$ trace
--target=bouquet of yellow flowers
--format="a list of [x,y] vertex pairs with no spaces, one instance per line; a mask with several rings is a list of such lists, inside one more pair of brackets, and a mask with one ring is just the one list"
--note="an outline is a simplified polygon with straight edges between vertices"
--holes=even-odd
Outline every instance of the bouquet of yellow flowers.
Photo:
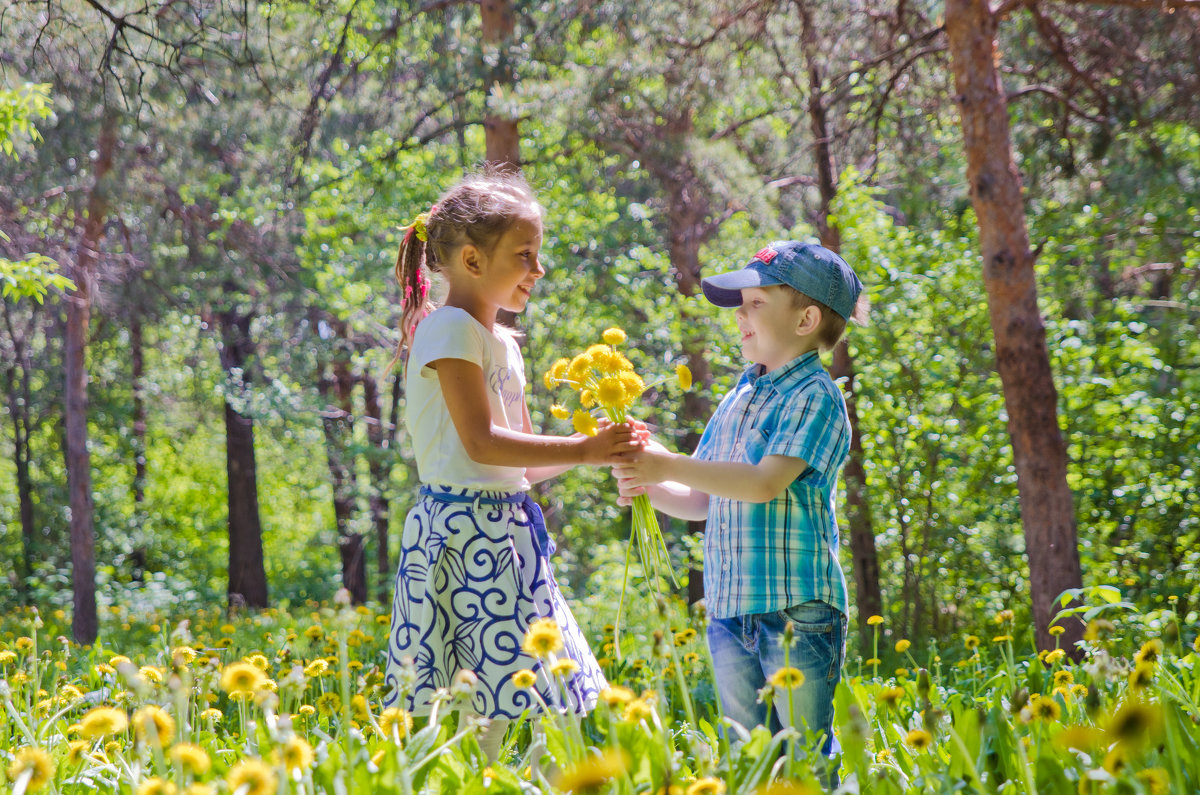
[[[549,391],[565,385],[576,391],[581,408],[572,412],[557,402],[551,408],[552,415],[560,419],[571,417],[575,430],[586,435],[595,435],[598,424],[596,413],[601,411],[611,422],[618,423],[629,420],[629,409],[646,390],[647,386],[628,358],[616,348],[627,339],[625,332],[618,328],[609,328],[602,333],[603,344],[592,345],[574,358],[559,358],[544,375],[544,382]],[[679,586],[658,522],[656,513],[647,495],[639,495],[632,499],[632,522],[630,542],[627,548],[621,599],[615,624],[616,648],[619,656],[619,632],[632,550],[636,546],[645,577],[660,591],[660,581],[667,580],[675,587]],[[677,383],[685,390],[691,387],[691,373],[684,364],[676,368]]]

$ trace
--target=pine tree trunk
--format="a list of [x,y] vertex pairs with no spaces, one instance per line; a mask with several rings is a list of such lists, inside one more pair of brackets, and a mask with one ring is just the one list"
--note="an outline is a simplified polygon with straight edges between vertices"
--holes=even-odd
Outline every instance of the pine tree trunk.
[[29,604],[29,581],[33,573],[33,560],[35,533],[34,518],[33,490],[30,472],[31,452],[29,439],[31,426],[29,381],[31,366],[23,339],[12,335],[14,347],[13,363],[4,369],[5,390],[14,433],[13,456],[16,475],[22,546],[21,558],[15,570],[16,579],[15,588],[20,604]]
[[[514,79],[512,67],[505,50],[510,46],[515,26],[515,14],[510,0],[480,0],[482,30],[484,46],[489,49],[495,48],[498,53],[497,61],[488,78],[487,91],[489,96],[510,90]],[[484,120],[486,161],[506,163],[519,167],[520,163],[518,121],[487,110]]]
[[[1072,495],[1066,480],[1066,449],[1057,419],[1057,395],[1050,366],[1043,322],[1038,308],[1033,253],[1030,249],[1019,175],[1013,159],[1006,100],[997,66],[996,17],[985,0],[946,0],[945,25],[962,126],[967,165],[967,177],[978,224],[990,318],[995,342],[997,367],[1002,382],[1016,472],[1029,569],[1037,643],[1043,649],[1056,645],[1047,630],[1056,609],[1054,598],[1064,590],[1081,586],[1082,579]],[[1073,641],[1082,636],[1079,622],[1072,621],[1061,639],[1065,648],[1074,650]]]
[[86,360],[86,348],[97,262],[109,205],[107,181],[112,167],[116,144],[116,125],[106,119],[100,134],[83,230],[77,250],[73,279],[76,289],[66,296],[67,319],[64,347],[65,390],[64,411],[65,440],[64,447],[69,492],[73,595],[72,633],[75,642],[86,645],[93,643],[98,635],[98,618],[95,588],[95,545],[92,489],[88,445],[88,376]]
[[[268,606],[268,591],[263,552],[261,518],[257,493],[257,475],[253,418],[240,413],[227,396],[224,408],[227,447],[226,451],[229,553],[229,579],[227,595],[230,608]],[[251,316],[232,306],[218,314],[222,336],[221,363],[230,381],[230,389],[247,388],[251,379],[248,364],[253,355],[253,344],[250,334]],[[236,304],[235,285],[225,283],[226,301]],[[233,382],[238,372],[245,386]]]

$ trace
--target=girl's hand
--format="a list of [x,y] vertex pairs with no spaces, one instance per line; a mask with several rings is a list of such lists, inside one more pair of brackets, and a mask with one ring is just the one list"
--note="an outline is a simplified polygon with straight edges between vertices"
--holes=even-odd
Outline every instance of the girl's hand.
[[622,460],[622,456],[641,450],[644,440],[633,424],[628,422],[617,424],[602,420],[595,436],[581,438],[582,463],[594,465],[612,465]]

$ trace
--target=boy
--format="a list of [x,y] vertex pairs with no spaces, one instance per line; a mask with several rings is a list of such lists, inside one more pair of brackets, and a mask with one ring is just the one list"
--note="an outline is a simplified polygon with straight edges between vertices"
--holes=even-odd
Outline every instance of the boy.
[[712,415],[693,457],[675,454],[652,442],[614,468],[624,503],[635,494],[648,493],[656,508],[686,521],[706,519],[704,581],[708,616],[708,636],[723,713],[748,728],[765,723],[767,706],[758,702],[758,692],[784,664],[782,637],[790,621],[796,634],[787,663],[804,674],[804,683],[792,691],[790,715],[787,690],[777,690],[772,704],[772,730],[782,729],[780,722],[822,735],[821,752],[830,757],[840,750],[832,734],[833,696],[844,657],[848,606],[845,579],[837,560],[839,538],[834,505],[837,477],[850,449],[850,428],[844,398],[820,362],[819,351],[831,350],[843,335],[847,321],[865,322],[867,308],[861,282],[840,256],[820,246],[792,241],[773,243],[757,253],[743,269],[701,280],[705,297],[718,306],[735,307],[743,354],[752,364]]

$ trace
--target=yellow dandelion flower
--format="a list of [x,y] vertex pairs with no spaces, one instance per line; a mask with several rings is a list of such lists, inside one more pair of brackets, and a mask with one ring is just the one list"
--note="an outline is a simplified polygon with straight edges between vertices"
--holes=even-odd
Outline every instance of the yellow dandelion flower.
[[227,623],[220,626],[220,633],[227,635],[232,635],[236,630],[236,626]]
[[993,643],[1002,643],[1012,641],[1014,638],[1010,635],[999,635],[992,638]]
[[904,698],[906,691],[901,687],[890,687],[882,690],[877,697],[880,704],[892,709],[896,709],[900,701]]
[[626,752],[620,749],[609,749],[595,755],[589,755],[582,760],[564,769],[556,778],[555,786],[560,790],[581,795],[600,791],[606,783],[624,773],[629,765],[629,758]]
[[909,670],[903,666],[899,668],[895,669],[895,676],[902,679],[909,676]]
[[255,653],[244,658],[244,661],[249,663],[264,672],[269,668],[269,662],[266,656],[260,653]]
[[1170,782],[1168,773],[1163,767],[1155,767],[1140,771],[1134,775],[1142,784],[1146,791],[1151,795],[1167,795],[1170,790]]
[[906,639],[901,639],[896,642],[895,647],[895,651],[898,653],[903,653],[907,651],[911,646],[911,642]]
[[1071,685],[1074,681],[1074,677],[1072,672],[1068,670],[1060,670],[1055,672],[1053,678],[1054,686],[1066,686]]
[[1142,689],[1150,686],[1153,682],[1155,674],[1155,667],[1153,663],[1138,663],[1129,675],[1129,683],[1132,688],[1137,689]]
[[525,652],[533,657],[542,658],[548,657],[550,653],[557,652],[563,648],[563,640],[561,631],[556,621],[552,618],[540,618],[531,623],[525,634],[522,647]]
[[178,791],[174,784],[159,777],[150,777],[143,781],[136,790],[136,795],[175,795]]
[[697,635],[696,630],[689,627],[675,633],[674,640],[676,646],[683,646],[689,643],[695,639]]
[[1013,610],[1009,609],[1005,609],[998,612],[994,618],[995,623],[998,625],[1008,622],[1012,622],[1015,616]]
[[694,665],[700,663],[700,657],[698,653],[694,652],[686,652],[683,657],[683,663],[688,664]]
[[302,771],[311,766],[315,758],[314,750],[310,744],[300,737],[293,736],[286,741],[281,750],[281,757],[283,765],[288,771]]
[[872,657],[866,660],[865,664],[869,666],[876,666],[881,664],[881,659]]
[[867,619],[868,625],[872,626],[876,626],[882,624],[884,620],[881,616],[877,615],[873,615]]
[[686,791],[686,795],[720,795],[725,792],[726,788],[724,781],[720,779],[708,777],[698,779],[689,786]]
[[612,327],[602,332],[602,338],[604,342],[610,345],[618,345],[626,340],[626,333],[621,329],[617,327]]
[[1112,742],[1133,746],[1143,744],[1158,737],[1164,724],[1162,709],[1160,705],[1134,700],[1127,702],[1105,722],[1104,729]]
[[229,665],[223,670],[220,680],[220,685],[222,689],[231,694],[251,694],[260,688],[266,678],[262,671],[252,664],[245,662],[237,662]]
[[121,655],[116,655],[109,660],[109,665],[114,669],[116,669],[122,665],[131,665],[132,661],[128,657]]
[[575,660],[565,657],[556,660],[550,667],[551,674],[555,676],[569,677],[580,670],[580,666]]
[[162,673],[156,668],[152,666],[144,666],[139,669],[138,677],[151,684],[161,684],[162,680]]
[[175,735],[175,721],[173,717],[160,707],[153,705],[148,705],[140,708],[133,715],[132,721],[138,740],[153,746],[167,747]]
[[226,778],[227,785],[232,793],[242,789],[242,795],[273,795],[276,789],[276,776],[272,767],[260,759],[248,758],[236,764],[229,772]]
[[99,706],[91,709],[79,720],[79,733],[81,737],[90,740],[119,733],[125,731],[128,726],[128,721],[125,711],[105,706]]
[[303,717],[312,717],[317,711],[313,705],[307,704],[303,704],[298,707],[297,712]]
[[1047,664],[1052,665],[1060,663],[1064,659],[1066,654],[1064,650],[1060,649],[1055,649],[1046,653],[1044,660]]
[[329,670],[329,663],[323,658],[317,658],[310,662],[303,670],[304,674],[309,677],[319,677],[325,675]]
[[1044,697],[1032,702],[1030,706],[1034,717],[1048,723],[1056,722],[1061,717],[1061,709],[1057,701],[1052,698]]
[[652,715],[652,709],[649,703],[643,699],[639,698],[631,701],[626,705],[623,716],[623,720],[630,723],[636,723]]
[[908,732],[905,739],[906,744],[915,751],[919,753],[927,751],[932,744],[933,739],[930,733],[922,729],[913,729]]
[[551,405],[550,410],[551,415],[557,419],[567,419],[570,415],[569,409],[557,403]]
[[214,722],[219,721],[223,718],[223,714],[221,710],[216,708],[207,708],[200,712],[199,716],[201,720]]
[[0,667],[6,667],[14,663],[17,657],[16,653],[10,650],[0,650]]
[[590,378],[592,369],[592,361],[591,356],[587,353],[583,353],[578,355],[571,360],[566,370],[566,379],[575,389],[581,389]]
[[629,689],[625,687],[617,685],[613,685],[601,690],[599,694],[599,698],[612,708],[620,707],[626,705],[635,698],[635,694]]
[[73,765],[78,765],[84,760],[84,754],[90,746],[90,742],[86,740],[73,740],[68,742],[68,753],[66,758],[69,763]]
[[522,669],[513,674],[511,678],[514,686],[520,689],[528,689],[533,687],[536,683],[536,675],[532,670],[526,669]]
[[1062,748],[1073,748],[1085,752],[1089,752],[1105,743],[1105,737],[1102,731],[1093,727],[1079,726],[1069,726],[1054,737],[1054,744]]
[[310,640],[316,641],[323,637],[324,633],[324,629],[318,625],[311,625],[303,632],[304,636]]
[[545,386],[548,391],[553,391],[565,377],[570,361],[565,358],[560,358],[555,361],[548,370],[544,373],[543,380]]
[[625,405],[626,394],[623,382],[618,378],[607,376],[598,381],[595,391],[596,398],[601,406],[608,408],[619,407]]
[[690,389],[693,383],[693,377],[689,367],[685,364],[680,364],[676,366],[676,379],[680,388],[685,391]]
[[974,650],[979,646],[980,640],[976,635],[967,635],[964,639],[964,645],[967,650]]
[[586,409],[592,409],[596,404],[596,398],[594,392],[589,389],[584,389],[580,391],[580,404]]
[[774,687],[780,689],[794,689],[799,687],[804,684],[805,678],[803,672],[796,668],[788,666],[780,668],[772,674],[768,681]]
[[576,431],[587,436],[595,436],[598,429],[598,421],[588,412],[577,410],[573,416],[573,426]]
[[17,782],[23,779],[26,781],[25,791],[30,793],[39,791],[54,778],[55,766],[52,756],[41,748],[32,746],[22,748],[16,752],[12,762],[7,771],[10,782]]
[[169,757],[192,775],[201,776],[208,772],[211,766],[211,760],[204,748],[191,743],[180,743],[172,747]]
[[1129,748],[1118,743],[1112,746],[1106,754],[1102,763],[1103,768],[1111,774],[1115,775],[1122,771],[1127,765],[1129,754]]
[[28,651],[34,648],[34,643],[31,637],[24,636],[17,639],[14,645],[17,651]]
[[1065,631],[1065,628],[1056,624],[1055,626],[1051,626],[1048,630],[1049,634],[1055,637],[1062,635]]
[[403,739],[411,730],[413,721],[411,716],[406,710],[396,707],[391,707],[384,710],[379,717],[378,723],[382,734],[387,737],[394,740]]
[[1134,657],[1135,663],[1139,665],[1144,664],[1153,664],[1159,661],[1163,650],[1163,642],[1158,637],[1144,643]]
[[334,692],[327,692],[318,697],[316,704],[316,708],[319,713],[327,716],[335,714],[340,710],[342,703],[340,696]]
[[621,372],[617,377],[621,380],[626,396],[626,405],[630,405],[640,397],[646,388],[643,379],[633,371]]

